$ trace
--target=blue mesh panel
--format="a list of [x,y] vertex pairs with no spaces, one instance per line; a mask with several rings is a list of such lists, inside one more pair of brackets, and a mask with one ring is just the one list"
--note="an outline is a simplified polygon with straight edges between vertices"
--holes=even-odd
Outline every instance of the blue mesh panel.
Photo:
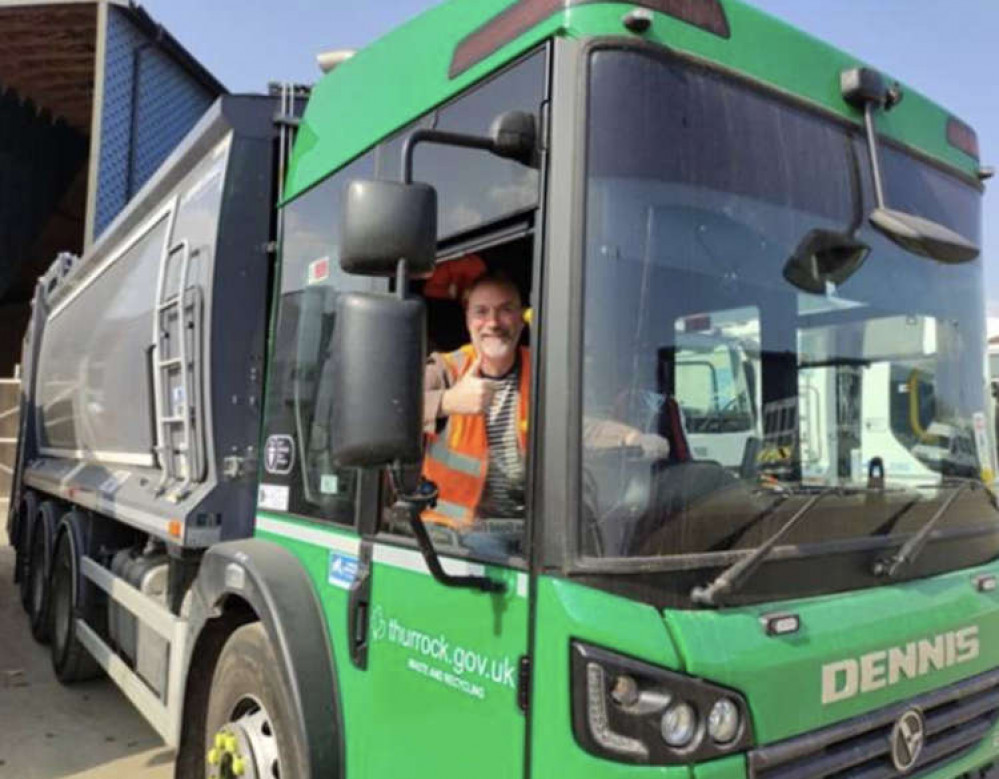
[[148,179],[210,106],[215,97],[195,84],[178,66],[158,51],[149,51],[142,61],[138,101],[140,118],[135,161],[135,171],[139,186]]
[[[127,12],[111,6],[109,12],[98,190],[94,230],[96,237],[102,232],[187,133],[214,100],[214,95],[196,81],[177,63],[164,53],[127,18]],[[133,87],[133,74],[137,74],[136,129],[135,149],[130,151]],[[131,191],[129,185],[129,166],[130,154],[132,166]],[[134,60],[138,50],[138,68]]]

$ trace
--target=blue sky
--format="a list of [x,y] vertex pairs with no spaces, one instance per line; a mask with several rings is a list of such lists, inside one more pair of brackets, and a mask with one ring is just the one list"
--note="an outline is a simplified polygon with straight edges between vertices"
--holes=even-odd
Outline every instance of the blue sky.
[[[999,89],[996,85],[994,48],[999,22],[999,3],[991,0],[754,0],[753,4],[857,56],[930,97],[977,129],[984,164],[999,164]],[[314,58],[319,51],[340,48],[358,48],[434,4],[431,0],[225,0],[145,0],[144,7],[232,91],[262,91],[269,81],[315,82],[319,74]],[[986,192],[984,218],[987,295],[993,315],[999,314],[999,199],[999,177]]]

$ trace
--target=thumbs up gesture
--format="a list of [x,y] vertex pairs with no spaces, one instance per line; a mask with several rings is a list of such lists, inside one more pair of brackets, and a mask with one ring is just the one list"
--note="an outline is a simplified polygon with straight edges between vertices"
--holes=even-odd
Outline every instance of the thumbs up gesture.
[[445,415],[460,414],[481,414],[486,412],[492,403],[493,396],[497,389],[497,382],[481,377],[481,357],[477,355],[470,368],[454,386],[444,392],[441,402],[441,410]]

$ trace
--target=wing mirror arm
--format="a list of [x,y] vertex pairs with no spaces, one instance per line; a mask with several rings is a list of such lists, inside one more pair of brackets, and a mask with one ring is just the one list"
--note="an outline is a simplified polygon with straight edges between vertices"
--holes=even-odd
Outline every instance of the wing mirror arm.
[[413,180],[413,157],[416,146],[421,143],[431,143],[448,146],[484,150],[502,158],[514,160],[528,166],[536,166],[538,154],[537,145],[537,122],[532,114],[521,111],[509,111],[499,115],[494,119],[488,136],[477,136],[424,128],[415,130],[407,137],[403,147],[402,182],[409,185]]
[[413,180],[413,159],[416,146],[421,143],[431,143],[443,145],[492,151],[492,142],[490,138],[455,133],[430,129],[417,129],[406,138],[403,149],[402,180],[403,184],[411,184]]
[[846,102],[863,111],[866,137],[875,189],[876,207],[869,217],[872,226],[888,238],[906,250],[948,264],[964,263],[976,259],[980,253],[979,247],[951,229],[931,220],[891,208],[886,205],[882,170],[879,157],[875,120],[875,110],[889,111],[901,102],[903,94],[898,83],[887,87],[881,74],[869,68],[853,68],[841,72],[841,92]]
[[436,504],[438,489],[434,483],[421,477],[414,491],[405,489],[406,480],[403,466],[399,464],[389,470],[391,481],[398,497],[396,502],[389,510],[399,518],[407,521],[419,547],[425,563],[433,578],[442,585],[453,588],[466,588],[488,593],[503,593],[506,589],[505,582],[484,576],[469,575],[459,576],[449,574],[444,570],[421,516],[422,512]]
[[846,70],[841,73],[841,92],[845,101],[852,106],[863,111],[866,139],[871,162],[877,208],[882,209],[886,207],[874,116],[875,108],[882,108],[886,113],[902,102],[903,96],[900,86],[897,82],[890,87],[886,86],[881,74],[869,68],[855,68]]
[[884,190],[879,153],[876,136],[876,131],[874,119],[874,101],[867,101],[864,105],[864,118],[866,139],[871,162],[876,203],[877,209],[885,209],[885,203]]

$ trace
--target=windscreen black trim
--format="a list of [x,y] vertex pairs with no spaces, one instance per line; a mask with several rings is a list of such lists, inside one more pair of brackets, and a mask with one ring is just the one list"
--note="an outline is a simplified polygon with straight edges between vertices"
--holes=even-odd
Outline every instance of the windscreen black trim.
[[[652,572],[663,573],[696,570],[708,567],[728,566],[744,558],[755,549],[742,547],[741,549],[658,557],[628,557],[604,558],[581,556],[573,572],[580,574],[640,575]],[[767,558],[767,562],[814,558],[832,555],[872,552],[898,548],[911,538],[913,534],[848,538],[825,542],[776,546]],[[965,540],[993,536],[998,532],[995,523],[989,523],[933,533],[931,542]]]
[[[834,552],[827,548],[824,554],[810,555],[774,556],[758,571],[749,585],[734,595],[720,607],[721,611],[768,603],[867,591],[938,577],[960,576],[962,571],[967,572],[969,593],[974,590],[971,575],[984,566],[993,566],[999,557],[999,532],[994,529],[990,532],[953,532],[936,538],[919,559],[917,567],[898,579],[890,581],[876,577],[868,570],[875,555],[868,549],[849,549],[846,544]],[[644,603],[657,609],[701,610],[689,597],[691,588],[704,583],[722,571],[722,567],[714,565],[684,570],[663,571],[657,567],[639,568],[632,565],[631,570],[622,566],[616,570],[590,571],[581,566],[562,575],[568,580],[621,597]],[[816,576],[817,565],[821,565],[822,575]],[[962,555],[955,568],[955,555]]]
[[726,13],[718,0],[589,0],[518,0],[464,38],[456,47],[449,70],[449,78],[454,79],[530,29],[557,12],[574,7],[601,2],[643,7],[678,19],[724,39],[731,38],[731,30]]

